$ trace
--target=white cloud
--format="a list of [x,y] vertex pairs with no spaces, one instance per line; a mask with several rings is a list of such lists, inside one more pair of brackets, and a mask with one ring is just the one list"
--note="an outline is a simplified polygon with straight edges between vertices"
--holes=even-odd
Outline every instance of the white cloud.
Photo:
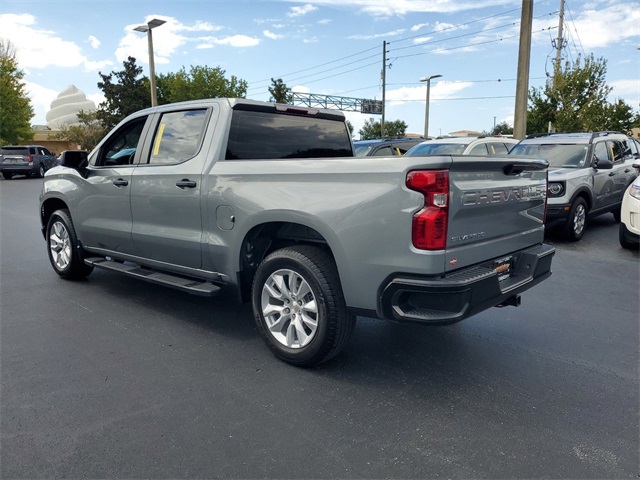
[[319,41],[317,37],[309,37],[311,38],[307,38],[303,39],[303,43],[317,43]]
[[317,10],[317,7],[314,6],[310,4],[305,4],[307,5],[290,7],[290,12],[286,15],[291,18],[303,16],[313,11]]
[[88,38],[88,42],[89,42],[92,48],[97,49],[101,44],[100,40],[99,39],[92,35],[91,34]]
[[42,69],[53,66],[58,67],[73,67],[82,66],[88,70],[94,70],[96,65],[104,62],[92,62],[82,53],[82,49],[75,43],[64,40],[53,30],[47,30],[38,26],[35,16],[27,14],[0,14],[0,30],[3,38],[10,40],[16,48],[17,59],[21,68],[30,69]]
[[278,34],[273,33],[268,30],[264,30],[263,33],[264,36],[270,39],[275,40],[280,39],[284,37],[284,35]]
[[582,10],[574,19],[571,30],[577,31],[580,43],[585,50],[604,47],[628,38],[637,37],[640,33],[639,27],[640,23],[640,10],[636,5],[615,3],[605,8]]
[[379,34],[361,35],[353,35],[348,37],[348,39],[357,40],[369,40],[379,38],[390,37],[397,36],[402,34],[407,30],[403,29],[399,29],[397,30]]
[[330,19],[322,19],[317,22],[317,23],[321,25],[326,25],[332,22],[334,20]]
[[[473,82],[452,82],[444,80],[431,82],[430,91],[430,102],[436,102],[440,100],[456,98],[460,92],[472,86]],[[396,89],[387,90],[386,95],[386,99],[391,103],[396,105],[407,102],[426,101],[426,85],[412,87],[404,87]]]
[[58,92],[52,89],[44,87],[34,82],[25,81],[25,86],[35,114],[32,120],[32,124],[41,125],[46,125],[46,114],[50,109],[51,102],[56,98],[60,92]]
[[413,43],[416,44],[421,44],[430,41],[433,37],[428,36],[426,37],[420,37],[413,39]]
[[640,106],[640,79],[630,79],[626,80],[622,80],[612,81],[607,84],[613,88],[609,96],[609,101],[615,101],[618,99],[622,99],[636,111],[637,111]]

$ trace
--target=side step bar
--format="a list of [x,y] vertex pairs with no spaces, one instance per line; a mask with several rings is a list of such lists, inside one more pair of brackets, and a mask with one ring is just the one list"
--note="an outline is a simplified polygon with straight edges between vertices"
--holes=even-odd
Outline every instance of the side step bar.
[[132,277],[181,290],[193,294],[210,297],[220,292],[221,288],[211,283],[182,277],[166,273],[159,272],[141,267],[137,265],[109,260],[103,257],[90,257],[83,260],[85,264],[91,266],[102,269],[119,272]]

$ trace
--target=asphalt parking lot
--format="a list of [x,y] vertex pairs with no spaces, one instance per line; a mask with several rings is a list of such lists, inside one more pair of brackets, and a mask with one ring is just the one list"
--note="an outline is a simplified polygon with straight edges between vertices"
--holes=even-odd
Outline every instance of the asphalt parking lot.
[[552,277],[524,295],[520,308],[492,309],[453,326],[432,328],[359,318],[353,338],[342,356],[316,369],[295,368],[276,360],[258,337],[248,305],[239,305],[231,298],[204,299],[97,270],[84,282],[59,280],[49,264],[37,214],[42,179],[17,178],[0,184],[0,478],[639,478],[639,330],[640,254],[619,247],[617,225],[610,214],[593,220],[580,243],[567,243],[550,231],[547,240],[557,247]]

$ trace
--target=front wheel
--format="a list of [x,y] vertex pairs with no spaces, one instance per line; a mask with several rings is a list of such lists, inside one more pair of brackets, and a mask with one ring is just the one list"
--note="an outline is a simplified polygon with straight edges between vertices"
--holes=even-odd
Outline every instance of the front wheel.
[[62,209],[54,212],[48,222],[46,232],[49,259],[56,273],[63,278],[68,279],[79,279],[87,277],[93,270],[93,267],[84,264],[83,260],[80,254],[78,240],[68,210]]
[[349,313],[346,306],[335,262],[329,254],[319,248],[307,246],[296,246],[277,250],[266,257],[259,267],[255,275],[252,290],[252,301],[255,320],[262,338],[277,357],[289,363],[300,366],[313,366],[333,358],[345,347],[352,333],[355,323],[355,316]]
[[587,206],[585,200],[579,196],[572,205],[565,226],[565,235],[569,241],[577,241],[582,238],[586,226],[587,212]]
[[40,177],[40,178],[44,177],[46,171],[44,165],[41,163],[39,166],[38,173],[38,177]]

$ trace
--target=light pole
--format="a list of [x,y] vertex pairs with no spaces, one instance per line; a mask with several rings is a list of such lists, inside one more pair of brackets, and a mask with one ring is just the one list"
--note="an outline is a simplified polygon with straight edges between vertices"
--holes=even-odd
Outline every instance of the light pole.
[[152,34],[152,29],[162,25],[167,22],[159,19],[153,19],[146,23],[133,29],[136,31],[143,32],[147,32],[148,44],[149,65],[150,71],[150,79],[151,101],[151,106],[157,106],[157,98],[156,83],[154,62],[154,58]]
[[430,82],[432,79],[442,77],[439,73],[438,75],[433,75],[428,77],[424,77],[420,78],[420,82],[427,82],[426,98],[425,117],[425,121],[424,134],[425,138],[428,138],[428,132],[429,114],[430,92]]

